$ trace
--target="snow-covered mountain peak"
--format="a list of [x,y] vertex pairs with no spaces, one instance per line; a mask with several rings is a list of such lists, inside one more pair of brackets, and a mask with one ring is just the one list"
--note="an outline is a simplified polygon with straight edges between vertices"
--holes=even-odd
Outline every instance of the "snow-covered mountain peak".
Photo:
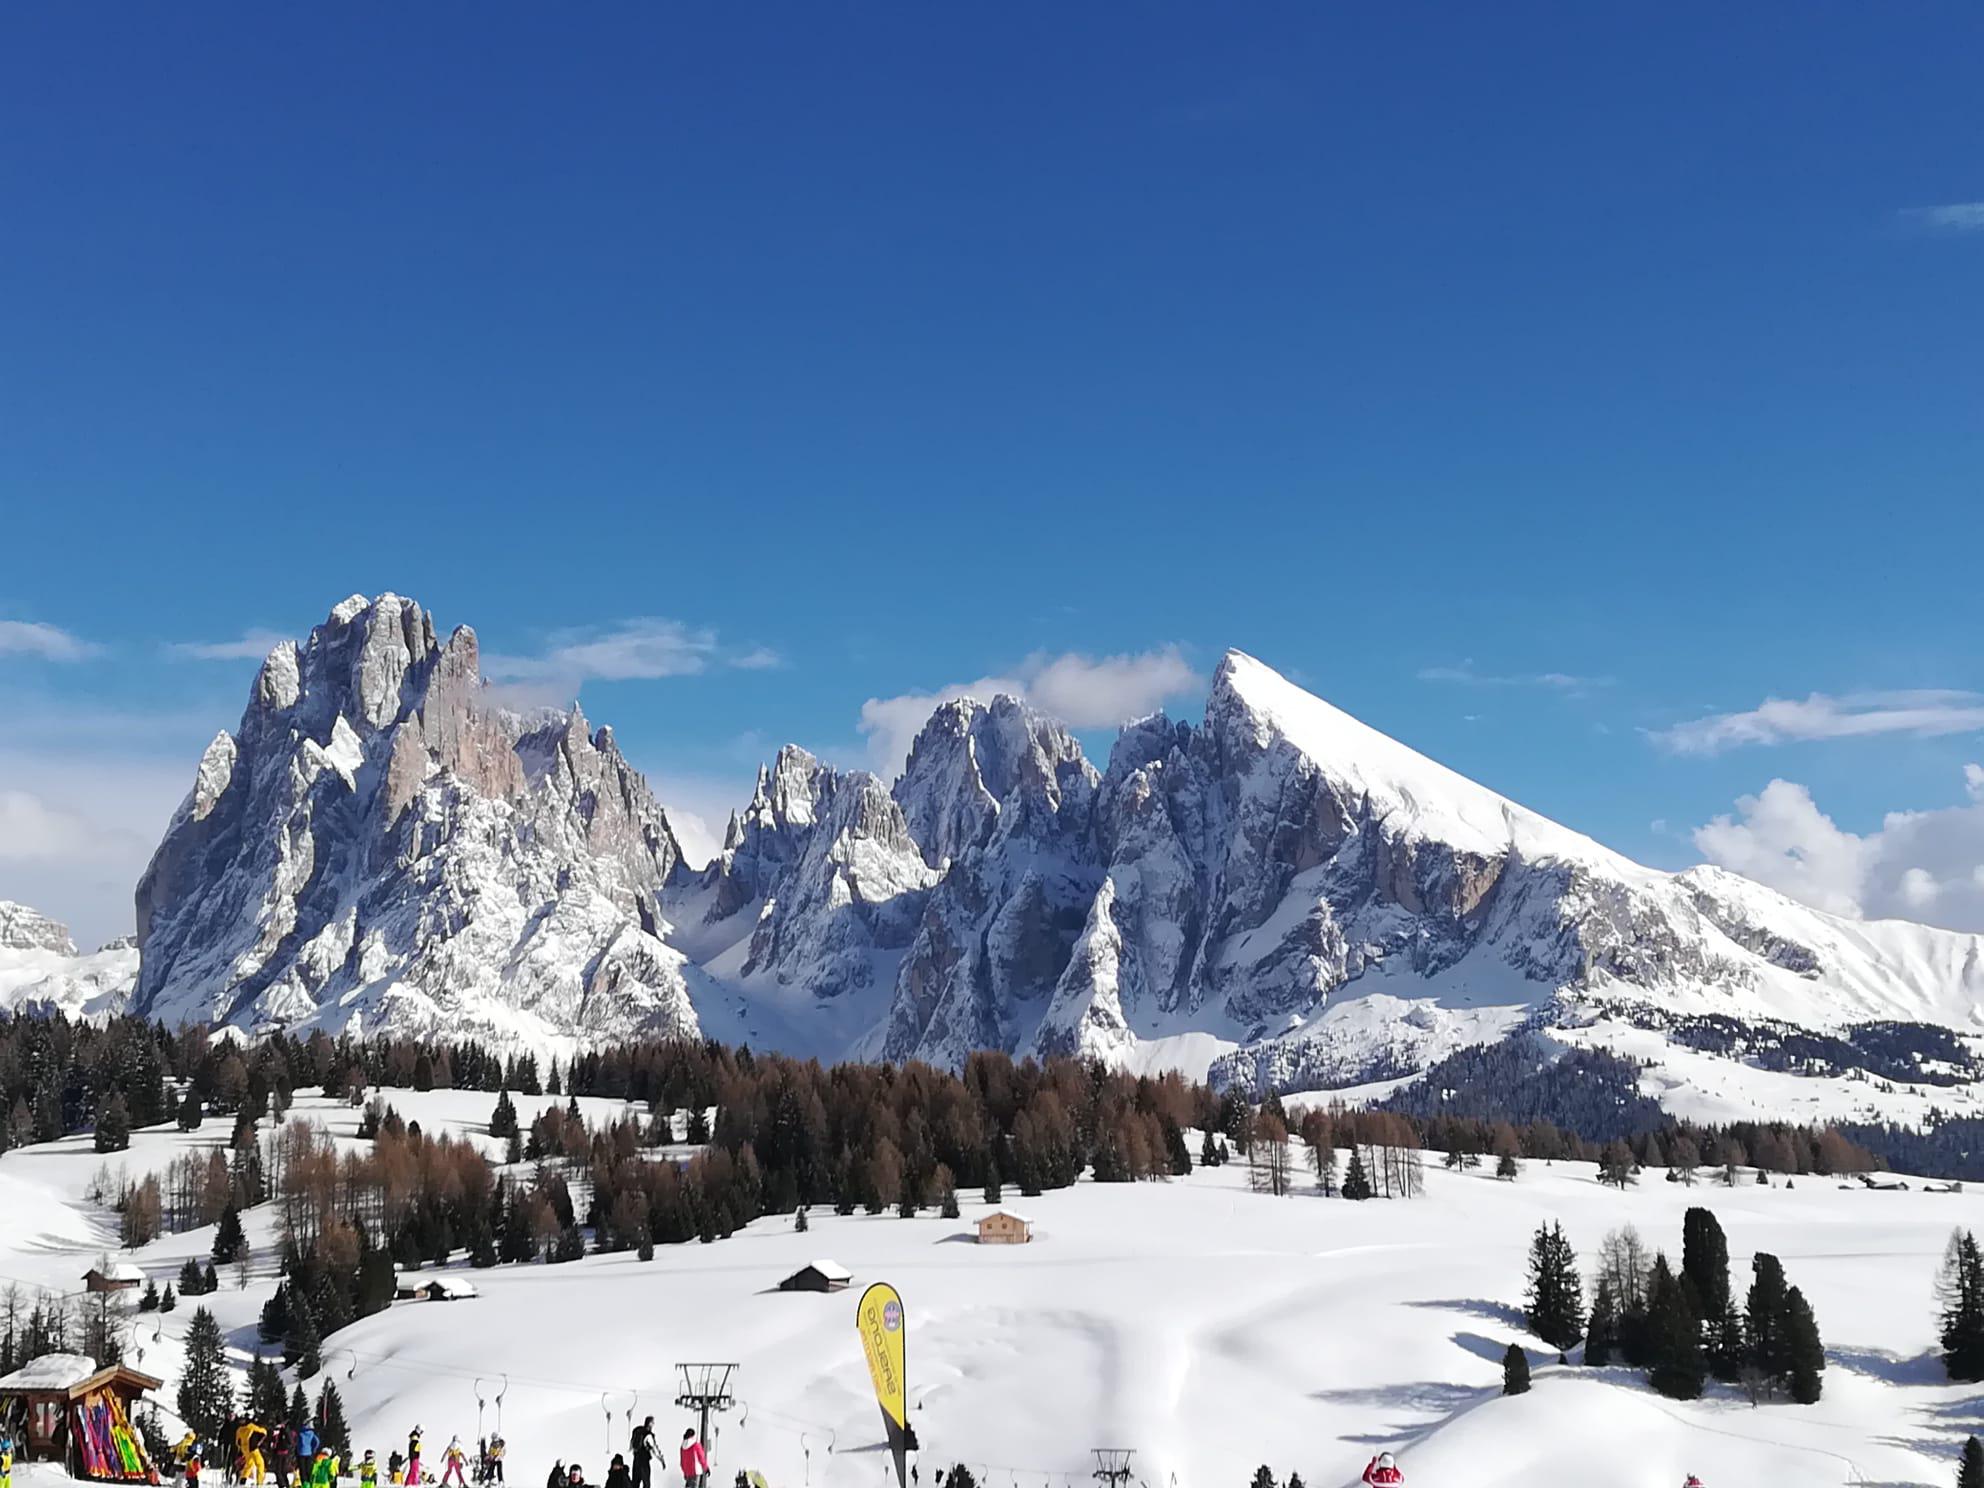
[[25,905],[10,901],[0,901],[0,950],[42,950],[70,956],[77,954],[77,949],[65,925]]
[[1312,761],[1350,796],[1361,799],[1394,836],[1437,840],[1465,850],[1499,854],[1512,849],[1531,861],[1558,859],[1597,864],[1621,874],[1645,874],[1637,864],[1425,756],[1305,690],[1245,652],[1227,651],[1217,670],[1207,704],[1206,725],[1228,757],[1237,760],[1282,740]]
[[474,632],[462,626],[441,642],[432,618],[416,602],[391,593],[346,599],[300,644],[278,644],[260,670],[237,731],[216,737],[136,893],[143,966],[135,1005],[147,1015],[177,1021],[465,1031],[533,1039],[647,1029],[693,1032],[696,1024],[680,971],[682,957],[660,942],[658,895],[679,869],[680,852],[664,813],[605,728],[592,729],[578,708],[518,718],[485,699]]
[[964,697],[940,704],[917,737],[894,789],[913,835],[933,868],[962,857],[969,849],[987,842],[1004,806],[1018,793],[1027,793],[1057,811],[1064,788],[1092,790],[1098,776],[1065,726],[1004,693],[987,703]]

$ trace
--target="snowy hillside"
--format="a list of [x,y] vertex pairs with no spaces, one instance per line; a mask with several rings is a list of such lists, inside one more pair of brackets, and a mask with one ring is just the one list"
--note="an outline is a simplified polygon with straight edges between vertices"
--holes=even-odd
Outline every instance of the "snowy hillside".
[[125,1010],[137,978],[139,955],[134,940],[120,939],[89,953],[80,953],[65,926],[26,906],[0,900],[0,1008],[21,1011],[58,1011],[71,1017],[95,1017]]
[[[1038,1237],[1027,1247],[980,1247],[961,1238],[984,1206],[968,1196],[962,1221],[815,1214],[803,1235],[785,1217],[756,1221],[728,1242],[662,1248],[651,1264],[625,1254],[463,1273],[482,1295],[459,1303],[400,1303],[337,1334],[325,1347],[326,1374],[342,1390],[357,1444],[385,1454],[418,1422],[433,1445],[476,1435],[478,1380],[485,1400],[508,1378],[503,1418],[514,1483],[539,1483],[554,1458],[581,1461],[593,1481],[634,1420],[654,1412],[664,1441],[681,1431],[671,1366],[680,1360],[736,1360],[742,1406],[722,1420],[715,1453],[719,1481],[747,1467],[781,1488],[881,1488],[886,1458],[852,1320],[861,1285],[891,1281],[907,1304],[909,1378],[922,1481],[956,1460],[970,1464],[982,1485],[1085,1484],[1094,1445],[1133,1447],[1144,1484],[1236,1484],[1262,1463],[1322,1488],[1351,1483],[1372,1451],[1396,1450],[1413,1484],[1527,1488],[1540,1481],[1673,1488],[1691,1471],[1712,1485],[1853,1484],[1943,1488],[1980,1405],[1975,1387],[1946,1385],[1933,1346],[1931,1279],[1952,1226],[1984,1223],[1978,1195],[1875,1191],[1801,1177],[1795,1187],[1684,1187],[1649,1174],[1625,1193],[1599,1186],[1589,1166],[1531,1164],[1517,1182],[1433,1169],[1425,1199],[1354,1204],[1304,1191],[1283,1199],[1250,1193],[1238,1164],[1166,1183],[1078,1186],[1023,1201]],[[1709,1205],[1727,1232],[1739,1287],[1755,1250],[1773,1251],[1813,1303],[1829,1352],[1821,1404],[1752,1406],[1726,1386],[1688,1404],[1654,1396],[1632,1370],[1560,1367],[1519,1318],[1527,1243],[1537,1224],[1560,1219],[1588,1267],[1604,1233],[1626,1223],[1675,1256],[1687,1205]],[[0,1155],[0,1274],[71,1287],[104,1241],[103,1217],[81,1196],[100,1160],[78,1139]],[[256,1259],[245,1291],[229,1276],[209,1303],[240,1350],[275,1282],[267,1207],[248,1213]],[[481,1129],[491,1098],[477,1093],[386,1091],[394,1106],[429,1131]],[[175,1375],[187,1304],[139,1326],[140,1365]],[[818,1256],[852,1270],[854,1290],[828,1295],[778,1293],[776,1281]],[[223,1131],[139,1133],[119,1162],[137,1173]],[[210,1230],[155,1241],[134,1258],[161,1279],[210,1246]],[[1500,1396],[1501,1354],[1512,1340],[1528,1347],[1537,1379],[1531,1395]],[[357,1113],[307,1097],[296,1108],[348,1134]],[[516,1098],[526,1121],[539,1101]]]

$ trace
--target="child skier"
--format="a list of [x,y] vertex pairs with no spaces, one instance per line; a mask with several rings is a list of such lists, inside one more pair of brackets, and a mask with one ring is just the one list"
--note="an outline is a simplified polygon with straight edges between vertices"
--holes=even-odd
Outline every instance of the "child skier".
[[684,1488],[707,1488],[710,1465],[706,1451],[693,1428],[685,1431],[680,1452],[680,1466],[684,1481]]
[[393,1488],[401,1488],[405,1481],[404,1472],[405,1461],[403,1456],[396,1448],[389,1457],[389,1480]]
[[358,1467],[358,1477],[362,1488],[378,1488],[378,1467],[374,1451],[367,1449]]
[[454,1436],[450,1441],[444,1453],[444,1469],[440,1482],[445,1487],[451,1480],[459,1488],[467,1488],[464,1472],[466,1457],[458,1436]]
[[1403,1485],[1405,1481],[1402,1471],[1397,1467],[1393,1453],[1382,1452],[1371,1460],[1364,1472],[1362,1480],[1365,1485]]
[[184,1480],[185,1488],[201,1488],[200,1477],[203,1465],[197,1447],[186,1458],[184,1464]]

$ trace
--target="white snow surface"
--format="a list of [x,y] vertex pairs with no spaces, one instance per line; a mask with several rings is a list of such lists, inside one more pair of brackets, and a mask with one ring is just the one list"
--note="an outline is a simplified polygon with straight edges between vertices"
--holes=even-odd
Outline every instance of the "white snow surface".
[[[757,1221],[727,1242],[661,1248],[652,1264],[625,1255],[452,1274],[471,1279],[481,1295],[461,1304],[401,1303],[328,1339],[325,1367],[343,1395],[357,1447],[385,1455],[419,1422],[431,1440],[476,1436],[478,1379],[485,1400],[508,1378],[502,1423],[513,1482],[538,1483],[555,1459],[580,1461],[593,1482],[644,1414],[677,1436],[676,1361],[735,1360],[740,1408],[720,1418],[714,1454],[719,1479],[753,1468],[779,1488],[881,1488],[886,1454],[853,1320],[860,1293],[777,1293],[775,1283],[826,1250],[863,1280],[892,1282],[906,1301],[911,1416],[922,1442],[920,1477],[962,1460],[986,1483],[1085,1483],[1095,1444],[1134,1447],[1141,1482],[1222,1485],[1264,1463],[1323,1488],[1351,1484],[1372,1452],[1394,1450],[1413,1485],[1530,1488],[1539,1482],[1673,1488],[1691,1471],[1715,1487],[1849,1484],[1945,1488],[1975,1413],[1975,1387],[1945,1384],[1934,1347],[1932,1278],[1951,1228],[1984,1224],[1978,1193],[1872,1192],[1812,1177],[1762,1188],[1670,1185],[1651,1173],[1623,1194],[1599,1185],[1588,1165],[1531,1163],[1517,1182],[1443,1171],[1432,1155],[1424,1199],[1354,1204],[1305,1191],[1282,1199],[1249,1193],[1239,1164],[1163,1184],[1077,1186],[1026,1200],[1037,1238],[1028,1246],[980,1247],[965,1239],[987,1206],[968,1199],[960,1221],[814,1214],[804,1235],[785,1217]],[[1812,1302],[1829,1351],[1822,1403],[1751,1405],[1723,1386],[1691,1404],[1661,1400],[1631,1370],[1560,1367],[1519,1318],[1526,1249],[1537,1224],[1559,1219],[1588,1264],[1605,1232],[1625,1223],[1677,1257],[1683,1209],[1707,1205],[1726,1229],[1739,1290],[1753,1252],[1772,1251]],[[106,1217],[82,1196],[98,1159],[74,1138],[0,1155],[0,1275],[74,1288],[102,1242]],[[204,1297],[245,1363],[257,1313],[276,1281],[268,1207],[244,1216],[255,1256],[248,1285]],[[492,1098],[477,1092],[383,1093],[422,1128],[484,1134]],[[175,1380],[192,1298],[172,1315],[139,1317],[133,1366]],[[213,1122],[204,1132],[142,1131],[119,1161],[135,1172],[226,1134]],[[155,1278],[208,1251],[210,1231],[165,1237],[134,1257]],[[1514,1340],[1530,1351],[1536,1387],[1526,1398],[1500,1396],[1501,1352]],[[348,1135],[358,1113],[308,1096],[295,1109]],[[525,1121],[548,1098],[515,1098]]]

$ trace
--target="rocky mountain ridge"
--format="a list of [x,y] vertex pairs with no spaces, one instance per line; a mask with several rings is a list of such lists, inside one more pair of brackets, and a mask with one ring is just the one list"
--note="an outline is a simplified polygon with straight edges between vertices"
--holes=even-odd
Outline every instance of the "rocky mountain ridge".
[[466,627],[443,640],[417,603],[388,595],[347,600],[304,643],[279,645],[260,669],[238,729],[216,736],[136,895],[143,957],[131,1003],[147,1016],[236,1026],[456,1032],[554,1047],[637,1033],[719,1036],[807,1054],[959,1062],[974,1049],[1081,1054],[1136,1068],[1181,1068],[1252,1088],[1361,1089],[1408,1077],[1464,1047],[1524,1032],[1673,1052],[1658,1030],[1797,1029],[1847,1030],[1882,1020],[1984,1031],[1984,939],[1910,925],[1838,920],[1714,868],[1670,875],[1640,866],[1411,751],[1236,651],[1220,663],[1200,722],[1153,717],[1125,725],[1100,772],[1065,728],[1010,697],[939,705],[892,783],[787,746],[765,767],[709,866],[689,871],[662,808],[604,730],[573,710],[521,716],[491,704]]

